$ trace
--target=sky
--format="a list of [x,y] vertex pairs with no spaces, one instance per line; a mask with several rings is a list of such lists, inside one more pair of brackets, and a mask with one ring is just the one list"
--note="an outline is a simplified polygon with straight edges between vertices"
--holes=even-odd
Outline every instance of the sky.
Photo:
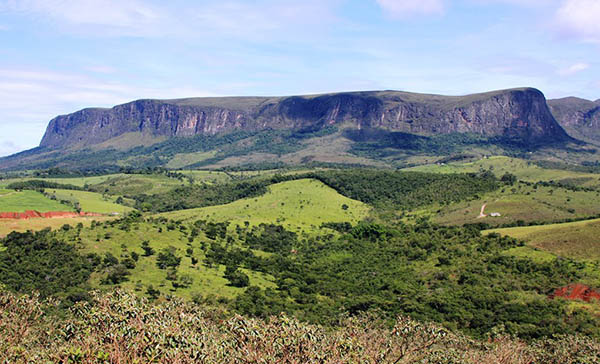
[[109,107],[136,99],[247,95],[288,95],[343,91],[390,89],[416,92],[455,95],[526,86],[539,88],[549,98],[574,96],[595,100],[600,98],[600,0],[187,0],[0,0],[0,157],[37,146],[51,118],[87,107]]

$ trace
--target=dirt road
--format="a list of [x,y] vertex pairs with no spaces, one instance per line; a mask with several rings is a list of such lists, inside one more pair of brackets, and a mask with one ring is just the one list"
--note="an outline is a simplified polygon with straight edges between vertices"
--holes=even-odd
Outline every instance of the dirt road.
[[479,214],[478,218],[483,218],[487,216],[484,212],[485,209],[487,204],[483,204],[481,208],[480,214]]

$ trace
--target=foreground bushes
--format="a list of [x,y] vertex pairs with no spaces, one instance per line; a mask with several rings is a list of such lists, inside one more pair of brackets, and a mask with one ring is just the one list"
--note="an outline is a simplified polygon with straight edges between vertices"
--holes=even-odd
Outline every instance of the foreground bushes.
[[344,319],[335,330],[328,330],[321,327],[302,323],[284,316],[274,317],[266,321],[237,316],[227,319],[221,313],[178,300],[168,301],[153,305],[128,293],[117,291],[110,294],[92,294],[91,302],[82,302],[72,308],[67,318],[59,319],[49,313],[58,303],[51,301],[42,301],[35,296],[17,296],[11,293],[0,292],[0,363],[39,363],[48,362],[77,363],[351,363],[595,363],[600,361],[600,343],[584,337],[574,336],[538,341],[528,344],[505,337],[497,337],[485,342],[478,342],[449,332],[437,326],[419,323],[406,317],[399,318],[394,327],[388,328],[369,317]]

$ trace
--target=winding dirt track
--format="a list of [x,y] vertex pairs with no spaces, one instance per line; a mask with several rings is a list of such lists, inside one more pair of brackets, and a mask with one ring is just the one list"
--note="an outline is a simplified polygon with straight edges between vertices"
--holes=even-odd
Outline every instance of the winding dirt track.
[[487,204],[483,204],[481,208],[480,214],[479,214],[478,218],[483,218],[487,216],[484,212],[485,209]]

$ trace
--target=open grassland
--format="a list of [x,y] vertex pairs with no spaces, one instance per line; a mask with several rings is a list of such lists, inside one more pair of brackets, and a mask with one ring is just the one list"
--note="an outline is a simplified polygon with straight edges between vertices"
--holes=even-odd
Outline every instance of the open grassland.
[[57,200],[67,200],[74,204],[78,203],[82,211],[100,213],[106,214],[115,213],[123,214],[133,210],[132,208],[116,203],[117,197],[111,196],[104,196],[99,193],[83,191],[56,189],[46,189],[45,192],[55,196]]
[[72,207],[60,203],[60,202],[52,200],[46,197],[40,192],[27,190],[16,192],[18,191],[1,190],[0,199],[0,212],[23,212],[27,210],[35,210],[39,212],[58,211],[73,211]]
[[234,175],[234,172],[229,172],[227,173],[218,171],[200,170],[178,170],[177,172],[193,178],[196,183],[202,182],[215,183],[222,183],[231,181],[232,177],[230,176]]
[[519,227],[489,230],[485,232],[494,232],[509,236],[526,241],[531,246],[551,253],[560,256],[569,257],[577,259],[588,260],[600,259],[600,219],[557,224],[523,227]]
[[544,168],[537,165],[532,162],[521,159],[501,156],[496,156],[467,163],[455,162],[444,164],[431,164],[405,169],[408,170],[435,173],[474,173],[484,171],[490,171],[499,177],[506,173],[510,173],[516,175],[519,180],[531,182],[546,181],[552,181],[584,187],[600,187],[600,174],[596,174]]
[[0,219],[0,237],[5,236],[14,231],[23,232],[30,230],[35,231],[41,230],[48,227],[55,230],[66,224],[74,226],[81,222],[85,226],[89,226],[93,220],[100,221],[114,219],[110,217],[72,217],[68,218],[58,217],[56,218],[35,218],[23,220],[13,219]]
[[177,179],[168,177],[162,174],[154,174],[150,175],[142,174],[124,174],[111,177],[98,184],[90,185],[90,189],[96,192],[114,195],[126,195],[149,194],[161,193],[183,185],[189,184],[189,181],[181,181]]
[[213,157],[217,154],[216,151],[210,151],[208,152],[204,152],[182,153],[176,154],[166,165],[167,168],[175,169],[180,168],[184,168],[187,166],[204,161],[205,160]]
[[312,230],[317,228],[324,222],[339,222],[346,221],[355,223],[367,216],[370,209],[366,204],[344,197],[331,188],[316,180],[310,179],[303,179],[280,183],[269,186],[268,191],[265,195],[254,198],[243,199],[224,205],[170,212],[160,215],[170,219],[193,220],[204,219],[212,221],[229,221],[234,224],[243,225],[246,221],[253,225],[257,225],[261,223],[278,223],[290,229]]
[[[595,191],[572,191],[562,188],[537,186],[537,188],[518,183],[513,186],[505,186],[496,191],[485,194],[476,199],[443,206],[434,206],[415,212],[417,216],[424,215],[429,216],[437,223],[448,225],[461,225],[467,223],[487,223],[494,226],[516,222],[520,220],[525,222],[558,221],[573,218],[582,218],[600,213],[600,194]],[[484,218],[478,218],[484,203],[486,206],[484,212],[488,216]],[[500,213],[501,217],[492,217],[488,215],[495,212]]]
[[[242,292],[245,289],[230,286],[228,280],[223,277],[225,269],[224,265],[213,265],[209,267],[202,264],[209,239],[201,235],[195,240],[190,242],[187,237],[187,231],[166,223],[138,223],[129,231],[110,226],[99,225],[91,229],[84,229],[79,236],[80,240],[77,244],[83,253],[94,253],[104,256],[107,252],[120,259],[130,256],[131,252],[139,253],[139,258],[134,269],[128,270],[131,274],[126,282],[121,283],[122,287],[142,293],[146,292],[147,287],[151,285],[163,294],[173,294],[175,290],[167,279],[167,269],[158,269],[157,264],[157,257],[163,248],[173,247],[176,256],[183,258],[177,270],[177,276],[189,276],[192,281],[191,287],[177,288],[177,296],[189,299],[195,294],[201,293],[203,297],[209,295],[231,298]],[[273,277],[263,273],[242,269],[249,276],[250,284],[261,288],[274,287]],[[152,256],[143,256],[142,241],[148,241],[151,248],[156,251]],[[100,282],[101,274],[93,273],[91,280],[92,286],[101,288],[105,287]],[[191,256],[198,259],[200,263],[192,264]],[[193,251],[192,256],[186,252],[190,247]]]
[[22,182],[30,180],[41,180],[63,184],[73,185],[75,186],[82,187],[86,185],[93,185],[102,183],[109,179],[121,176],[124,176],[124,174],[108,174],[108,175],[81,177],[57,178],[30,177],[17,178],[13,178],[2,180],[0,180],[0,186],[6,186],[12,183],[17,182]]

